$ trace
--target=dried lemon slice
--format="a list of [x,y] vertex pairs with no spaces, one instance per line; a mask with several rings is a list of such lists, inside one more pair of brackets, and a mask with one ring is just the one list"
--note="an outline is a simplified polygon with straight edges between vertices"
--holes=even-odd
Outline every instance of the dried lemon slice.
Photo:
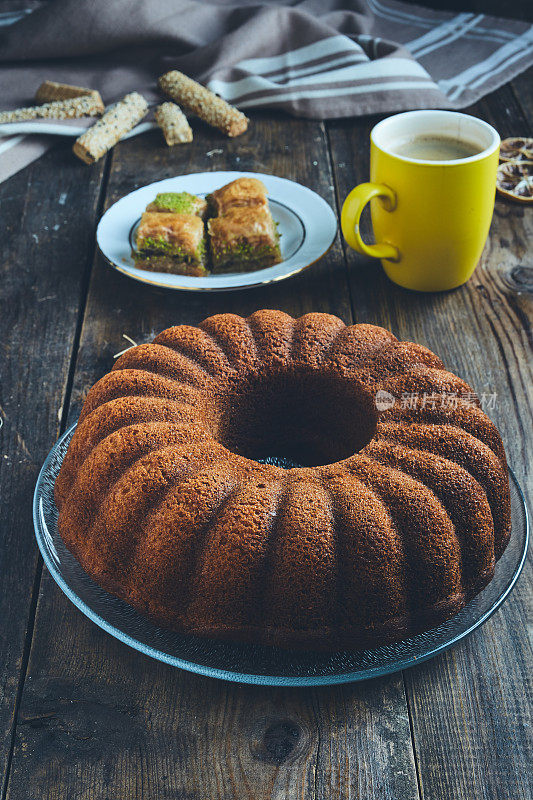
[[533,164],[525,163],[509,162],[499,165],[497,173],[497,189],[500,194],[518,202],[527,203],[533,203]]
[[500,160],[505,162],[507,161],[522,162],[529,162],[533,163],[533,138],[516,137],[513,137],[502,140],[500,147]]

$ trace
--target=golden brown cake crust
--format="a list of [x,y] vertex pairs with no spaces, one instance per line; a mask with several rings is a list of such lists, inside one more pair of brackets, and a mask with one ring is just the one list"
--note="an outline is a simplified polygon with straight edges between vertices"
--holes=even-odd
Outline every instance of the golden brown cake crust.
[[[489,582],[510,535],[509,482],[501,438],[466,383],[446,370],[436,355],[419,345],[399,341],[389,332],[373,325],[347,325],[330,314],[308,314],[296,320],[282,312],[264,310],[246,319],[227,313],[208,318],[199,327],[177,326],[162,332],[152,343],[129,349],[90,391],[55,485],[60,533],[89,576],[160,625],[196,635],[315,650],[380,646],[437,625],[454,614]],[[286,456],[305,466],[287,469],[262,460],[270,456]],[[415,407],[406,397],[427,397]]]

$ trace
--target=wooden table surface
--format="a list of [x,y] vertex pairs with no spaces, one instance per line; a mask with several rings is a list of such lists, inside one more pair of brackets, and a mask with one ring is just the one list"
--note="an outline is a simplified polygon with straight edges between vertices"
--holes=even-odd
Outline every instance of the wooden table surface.
[[[0,433],[0,751],[2,799],[66,798],[73,800],[148,798],[152,800],[389,798],[395,800],[514,800],[531,797],[532,747],[531,706],[531,655],[526,616],[531,610],[532,569],[528,563],[512,596],[484,627],[444,655],[402,673],[363,683],[326,688],[296,689],[243,686],[201,677],[159,663],[121,644],[84,617],[58,589],[43,566],[33,537],[31,499],[39,467],[60,433],[77,418],[88,387],[112,367],[114,354],[126,347],[125,334],[141,344],[169,325],[195,323],[216,312],[248,314],[260,308],[277,308],[297,316],[310,311],[330,312],[349,322],[369,322],[387,327],[398,337],[427,345],[478,391],[498,395],[491,415],[502,433],[509,460],[525,491],[531,488],[531,366],[528,332],[533,284],[532,251],[527,242],[533,227],[533,209],[497,200],[489,241],[471,282],[452,293],[428,295],[406,292],[388,282],[380,267],[346,249],[341,238],[318,264],[293,279],[260,289],[220,294],[182,293],[149,288],[111,270],[95,252],[95,226],[104,209],[137,186],[177,174],[209,170],[252,170],[281,175],[311,187],[337,209],[352,186],[368,178],[368,135],[376,118],[325,123],[257,115],[246,135],[231,141],[198,124],[193,144],[168,149],[156,131],[125,142],[94,167],[86,167],[71,155],[69,143],[61,142],[44,157],[0,186],[1,251],[0,314],[0,413],[4,424]],[[502,136],[531,134],[533,114],[531,71],[468,110],[494,124]]]

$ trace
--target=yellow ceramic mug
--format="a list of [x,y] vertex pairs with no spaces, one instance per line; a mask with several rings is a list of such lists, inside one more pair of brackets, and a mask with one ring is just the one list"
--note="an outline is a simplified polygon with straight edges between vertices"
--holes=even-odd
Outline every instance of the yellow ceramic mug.
[[[357,186],[347,197],[342,209],[341,224],[344,237],[351,247],[361,253],[381,259],[385,272],[391,280],[403,287],[420,291],[441,291],[458,287],[470,278],[480,258],[488,233],[493,211],[500,139],[496,130],[482,120],[456,112],[430,110],[408,112],[390,117],[377,124],[371,132],[371,153],[370,182]],[[434,161],[410,158],[394,153],[395,146],[417,136],[444,136],[475,144],[480,151],[472,156],[456,160]],[[365,244],[359,230],[359,220],[364,207],[370,200],[373,231],[377,244]]]

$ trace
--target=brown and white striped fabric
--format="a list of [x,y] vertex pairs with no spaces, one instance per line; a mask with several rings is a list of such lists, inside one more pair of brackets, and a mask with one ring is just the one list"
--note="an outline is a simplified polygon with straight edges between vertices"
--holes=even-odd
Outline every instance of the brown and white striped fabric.
[[244,109],[278,108],[294,115],[312,118],[339,118],[420,108],[463,108],[512,78],[533,63],[533,25],[471,13],[437,11],[394,0],[154,0],[93,0],[84,4],[76,0],[50,0],[29,14],[0,16],[0,95],[2,106],[9,109],[29,103],[43,78],[98,89],[107,104],[136,89],[152,102],[159,101],[156,85],[157,75],[175,68],[203,82],[230,102]]
[[[344,33],[317,38],[317,34],[324,34],[322,19],[305,31],[310,41],[295,48],[281,50],[279,42],[268,56],[241,59],[229,68],[215,70],[207,77],[208,87],[241,108],[279,107],[301,116],[332,118],[432,107],[459,108],[469,105],[533,62],[533,27],[517,22],[498,20],[472,13],[444,14],[405,4],[367,0],[364,4],[370,15],[372,33]],[[302,30],[297,37],[298,24],[294,24],[294,41],[302,40]]]

